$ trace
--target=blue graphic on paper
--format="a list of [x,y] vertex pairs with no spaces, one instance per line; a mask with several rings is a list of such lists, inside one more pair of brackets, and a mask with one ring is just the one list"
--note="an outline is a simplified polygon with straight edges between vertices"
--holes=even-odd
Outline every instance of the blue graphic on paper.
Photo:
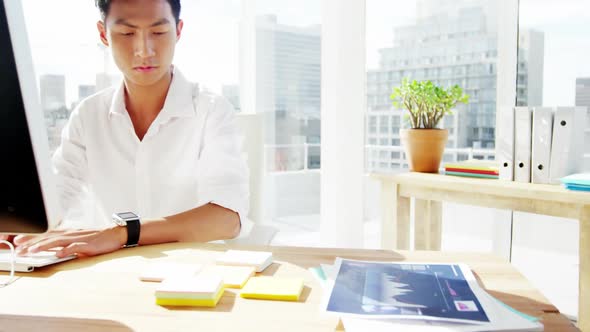
[[458,265],[440,264],[405,264],[364,262],[343,260],[331,295],[328,304],[327,310],[336,312],[376,316],[389,315],[430,316],[440,318],[490,322],[480,303],[467,282]]

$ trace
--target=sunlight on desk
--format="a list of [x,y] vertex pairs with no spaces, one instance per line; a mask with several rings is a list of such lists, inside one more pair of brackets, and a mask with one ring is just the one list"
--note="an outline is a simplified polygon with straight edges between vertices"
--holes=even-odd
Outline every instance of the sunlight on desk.
[[[229,246],[214,244],[185,244],[178,243],[125,249],[108,255],[80,259],[45,268],[28,274],[20,274],[21,278],[9,287],[0,290],[0,296],[3,300],[0,304],[0,326],[9,330],[39,330],[39,319],[52,322],[42,329],[58,331],[83,329],[87,331],[111,329],[118,330],[154,331],[168,330],[172,331],[193,330],[197,324],[200,331],[277,331],[334,331],[338,326],[338,318],[322,314],[320,307],[322,292],[321,286],[308,269],[323,264],[332,264],[336,256],[364,260],[400,261],[463,262],[469,265],[488,292],[507,304],[529,315],[541,318],[546,331],[574,331],[573,326],[521,275],[509,264],[494,256],[478,254],[454,254],[420,251],[416,252],[371,250],[333,249],[282,247]],[[209,264],[228,249],[272,251],[275,261],[262,275],[303,278],[305,289],[298,302],[288,302],[242,299],[238,290],[227,289],[216,308],[179,308],[157,306],[154,302],[154,290],[157,284],[141,282],[138,277],[140,270],[151,262],[165,260]]]

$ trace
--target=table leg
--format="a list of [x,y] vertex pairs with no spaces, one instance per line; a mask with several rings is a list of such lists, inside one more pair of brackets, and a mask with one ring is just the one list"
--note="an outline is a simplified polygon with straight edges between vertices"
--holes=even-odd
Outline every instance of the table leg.
[[441,202],[435,201],[416,199],[415,202],[414,212],[415,224],[415,250],[441,250],[442,215],[441,214],[442,206]]
[[429,250],[441,251],[442,227],[442,202],[438,201],[430,201],[430,235]]
[[409,198],[399,196],[399,184],[384,180],[381,183],[381,212],[382,224],[381,245],[382,249],[390,249],[388,250],[402,249],[406,250],[409,249],[409,222],[410,202]]
[[396,222],[395,217],[396,210],[395,205],[397,204],[395,192],[396,184],[385,180],[381,180],[381,192],[380,196],[381,214],[381,248],[392,250],[396,248],[396,231],[395,226]]
[[410,198],[406,197],[399,196],[399,190],[397,193],[397,209],[396,213],[397,219],[397,237],[398,249],[403,250],[409,250],[410,248]]
[[578,326],[582,332],[590,331],[590,206],[583,208],[580,219],[579,230],[580,235],[579,242],[579,291]]

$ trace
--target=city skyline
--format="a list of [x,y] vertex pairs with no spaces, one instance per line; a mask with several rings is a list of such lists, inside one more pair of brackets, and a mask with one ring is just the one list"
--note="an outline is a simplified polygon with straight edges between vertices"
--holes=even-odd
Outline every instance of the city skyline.
[[[228,96],[239,110],[239,54],[242,35],[237,31],[245,15],[267,18],[272,17],[277,27],[297,32],[316,31],[319,46],[321,43],[321,7],[309,1],[295,5],[284,2],[231,0],[219,2],[186,2],[183,7],[183,16],[187,22],[174,61],[190,80],[199,82],[202,87],[220,94],[231,92]],[[24,0],[25,13],[35,6],[34,12],[50,12],[61,6],[68,6],[80,13],[68,23],[70,34],[59,33],[60,29],[67,30],[60,21],[50,27],[42,23],[51,15],[40,16],[26,15],[35,66],[39,77],[54,75],[65,75],[65,106],[75,105],[80,98],[80,89],[94,85],[97,91],[115,82],[118,71],[112,60],[108,49],[99,43],[94,22],[98,19],[98,10],[93,6],[70,0],[57,0],[52,6],[40,0]],[[583,75],[589,65],[583,62],[578,71],[572,74],[567,63],[557,66],[547,64],[556,59],[553,34],[561,35],[567,32],[568,47],[578,47],[582,52],[569,52],[563,56],[571,57],[586,52],[577,39],[573,42],[567,23],[575,27],[586,14],[577,14],[568,18],[566,27],[555,28],[556,24],[563,24],[564,15],[552,15],[542,8],[560,9],[545,1],[539,11],[533,15],[530,0],[522,0],[521,5],[521,39],[529,34],[526,26],[548,26],[554,28],[543,39],[544,44],[532,53],[545,55],[539,64],[545,68],[528,71],[529,78],[523,81],[522,77],[527,68],[519,68],[519,86],[540,85],[542,90],[528,96],[519,95],[519,104],[542,104],[547,106],[573,104],[575,100],[575,78]],[[367,0],[367,54],[366,63],[369,74],[375,58],[383,59],[383,51],[398,40],[396,34],[404,33],[400,26],[414,26],[435,12],[445,14],[459,7],[469,8],[479,3],[490,5],[494,1],[464,0],[440,0],[435,8],[426,0],[397,3],[394,11],[383,10],[392,6],[385,0]],[[261,98],[265,93],[258,93],[256,105],[260,109],[266,99],[269,109],[288,112],[288,117],[320,117],[319,106],[321,83],[319,76],[321,64],[312,64],[319,77],[308,76],[308,81],[303,84],[303,78],[289,72],[294,70],[301,75],[310,70],[298,65],[281,65],[281,60],[288,61],[289,57],[276,58],[265,72],[280,73],[285,77],[274,77],[265,86],[257,84],[257,91],[270,91],[273,98]],[[476,121],[461,118],[462,114],[455,121],[463,123],[451,136],[450,145],[456,147],[471,146],[493,148],[495,120],[493,106],[477,117],[479,123],[485,115],[487,125],[465,125],[466,121]],[[299,124],[276,117],[271,127],[283,138],[277,136],[275,144],[312,142],[319,143],[319,132],[310,133]],[[316,102],[309,103],[304,96],[291,90],[312,87]],[[395,82],[389,82],[384,91],[384,103],[391,104],[387,97]],[[463,21],[476,26],[478,18],[469,18],[476,13],[467,13]],[[470,79],[456,82],[469,91]],[[279,48],[287,33],[271,43]],[[474,145],[472,135],[478,135],[485,140]],[[559,79],[544,79],[549,74],[553,75],[557,69]],[[498,19],[490,18],[486,24],[492,28]],[[578,0],[565,0],[574,4],[573,8],[580,8]],[[187,39],[191,41],[191,48],[183,45]],[[303,8],[310,9],[307,16],[302,13]],[[370,93],[369,89],[368,107],[372,107]],[[567,7],[567,15],[576,13]],[[242,3],[247,3],[249,8],[242,8]],[[482,100],[480,95],[471,101]],[[212,26],[212,31],[201,31]],[[255,53],[264,53],[264,49]],[[423,79],[433,78],[427,75]]]
[[[95,25],[99,14],[92,1],[57,0],[50,2],[39,0],[23,0],[27,25],[37,74],[68,74],[66,90],[67,105],[76,101],[78,85],[93,84],[97,69],[103,66],[102,56],[96,49],[99,42]],[[240,0],[227,0],[216,2],[184,2],[185,33],[179,45],[175,61],[185,71],[190,79],[201,82],[220,94],[223,85],[235,85],[239,82],[238,57],[239,23],[242,9]],[[590,63],[585,60],[590,52],[590,45],[581,43],[588,31],[584,29],[590,17],[582,0],[566,0],[557,4],[546,0],[538,1],[524,0],[520,2],[521,27],[537,29],[545,32],[545,76],[554,78],[545,82],[543,94],[546,105],[572,105],[575,99],[575,77],[590,76]],[[415,2],[393,2],[389,0],[367,0],[367,69],[374,68],[378,60],[378,49],[390,42],[393,25],[412,23],[415,19]],[[321,6],[310,0],[295,4],[291,4],[284,1],[256,1],[255,15],[275,13],[282,24],[301,26],[321,24]],[[207,45],[216,45],[216,50],[209,49],[204,52],[195,51],[185,46],[185,40],[195,40]],[[77,13],[66,20],[55,19],[67,7]],[[111,64],[110,73],[116,73],[117,69]],[[204,27],[212,27],[204,32]],[[218,43],[219,38],[226,42]],[[217,65],[210,65],[213,60]]]
[[[493,148],[495,140],[497,67],[498,47],[498,22],[495,3],[487,0],[440,1],[422,0],[419,3],[419,19],[413,24],[399,26],[393,31],[391,45],[380,50],[381,55],[378,68],[369,71],[367,79],[367,103],[370,111],[368,117],[375,111],[381,111],[373,116],[399,116],[402,124],[403,111],[395,110],[390,99],[391,87],[401,84],[402,79],[430,80],[435,84],[445,87],[456,85],[461,86],[470,98],[468,105],[458,105],[454,116],[445,119],[443,125],[451,131],[447,148]],[[520,29],[517,101],[519,105],[542,106],[543,60],[543,34],[537,31]],[[390,128],[391,139],[398,139],[399,126]],[[379,139],[378,135],[369,128],[366,136]],[[387,145],[400,145],[387,142]]]

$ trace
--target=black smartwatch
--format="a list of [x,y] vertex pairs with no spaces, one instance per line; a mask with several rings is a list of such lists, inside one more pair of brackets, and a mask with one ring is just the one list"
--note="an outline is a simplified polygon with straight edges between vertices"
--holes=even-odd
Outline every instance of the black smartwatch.
[[127,231],[127,242],[124,246],[125,248],[130,247],[134,247],[138,245],[140,234],[140,217],[132,212],[123,212],[119,213],[115,213],[111,216],[113,220],[117,225],[126,227]]

